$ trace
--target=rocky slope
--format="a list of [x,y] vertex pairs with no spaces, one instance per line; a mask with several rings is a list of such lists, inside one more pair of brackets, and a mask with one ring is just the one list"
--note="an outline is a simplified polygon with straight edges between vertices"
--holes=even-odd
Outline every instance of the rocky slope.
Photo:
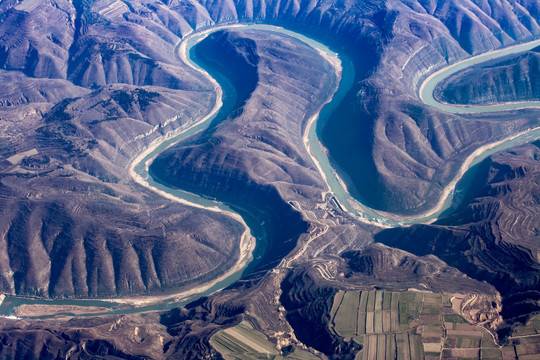
[[[223,114],[225,120],[215,119],[215,124],[204,132],[168,149],[151,164],[150,172],[162,181],[177,187],[216,198],[243,209],[263,223],[268,234],[268,253],[283,254],[292,249],[299,235],[307,230],[307,225],[300,216],[287,202],[292,201],[305,202],[321,201],[325,186],[301,139],[307,121],[332,92],[335,85],[335,74],[329,63],[321,61],[320,55],[302,43],[286,36],[265,32],[243,31],[239,33],[215,33],[201,43],[202,49],[196,53],[204,61],[211,60],[227,76],[243,83],[236,85],[238,92],[237,107],[232,109],[230,114]],[[266,260],[274,264],[280,260],[280,256]],[[272,46],[279,41],[280,48]],[[216,49],[215,55],[209,49]],[[225,55],[231,53],[238,54],[234,56]],[[214,57],[218,52],[223,56]],[[245,67],[237,66],[244,63]]]
[[521,54],[510,56],[497,60],[485,63],[455,74],[441,83],[436,90],[435,97],[443,101],[455,104],[485,104],[518,101],[528,101],[540,99],[540,46],[530,51]]
[[2,135],[0,139],[1,167],[1,289],[3,293],[49,297],[105,297],[163,291],[212,278],[232,265],[238,255],[238,243],[244,227],[227,217],[171,203],[135,186],[128,173],[129,162],[153,140],[202,116],[216,99],[209,85],[202,77],[176,60],[174,50],[178,37],[172,33],[165,37],[156,27],[129,26],[121,16],[124,25],[113,25],[112,8],[102,9],[103,3],[52,1],[37,6],[29,1],[13,7],[3,2],[1,76],[8,84],[3,87],[0,110]]
[[529,39],[538,35],[538,18],[533,16],[535,7],[528,1],[514,6],[507,2],[438,1],[424,2],[386,2],[387,8],[370,19],[379,20],[372,35],[377,37],[377,67],[370,71],[357,71],[358,82],[346,99],[344,105],[328,123],[323,133],[323,140],[354,195],[373,208],[400,213],[420,213],[432,207],[441,190],[457,170],[460,162],[478,146],[506,136],[517,128],[526,128],[536,124],[537,115],[513,114],[497,115],[496,122],[492,115],[478,116],[457,116],[434,110],[420,103],[416,93],[425,74],[468,56],[496,48],[518,39]]
[[[63,168],[46,174],[51,179],[61,175],[66,182],[65,172],[91,175],[93,183],[128,183],[125,167],[135,154],[158,135],[189,121],[204,113],[213,99],[208,86],[200,76],[179,64],[172,53],[179,36],[198,27],[215,23],[254,20],[280,24],[312,34],[343,48],[355,63],[357,83],[346,99],[342,112],[329,122],[325,141],[333,158],[351,181],[351,190],[371,206],[393,211],[418,212],[429,207],[462,159],[477,146],[527,127],[537,118],[522,114],[508,115],[507,122],[482,118],[475,122],[423,108],[414,97],[414,90],[425,72],[473,53],[489,50],[538,33],[534,4],[524,2],[512,7],[506,2],[491,4],[466,2],[458,6],[457,2],[407,2],[369,3],[294,2],[286,8],[273,1],[263,5],[257,2],[187,4],[183,2],[57,1],[37,5],[31,1],[2,3],[1,30],[1,77],[12,84],[2,89],[2,135],[0,146],[4,160],[35,148],[39,152],[17,164],[5,163],[4,176],[20,176],[28,171],[44,176],[49,170]],[[317,181],[310,174],[307,178],[287,180],[307,185],[301,191],[307,199],[315,195],[308,188]],[[275,169],[288,177],[298,171],[292,161],[286,169]],[[18,188],[5,191],[23,197],[24,179]],[[286,148],[286,156],[299,159],[292,149]],[[261,135],[267,142],[274,134]],[[15,170],[20,175],[7,175]],[[370,49],[369,57],[362,49]]]
[[[58,359],[62,358],[79,359],[142,359],[155,358],[163,353],[163,343],[170,343],[171,337],[166,331],[165,326],[159,324],[159,317],[155,314],[149,314],[142,316],[132,316],[128,319],[124,318],[101,319],[97,318],[73,320],[69,326],[61,329],[52,329],[50,322],[11,320],[2,319],[0,325],[1,359],[23,358],[34,359]],[[37,346],[27,346],[34,342]]]
[[539,259],[540,249],[538,245],[539,211],[539,143],[535,142],[509,151],[496,154],[481,163],[470,187],[463,197],[462,203],[453,214],[441,219],[433,225],[418,225],[407,228],[386,230],[377,235],[376,240],[391,246],[395,246],[420,255],[432,254],[472,277],[493,284],[503,296],[503,316],[510,324],[517,319],[522,320],[530,313],[538,310],[540,270]]

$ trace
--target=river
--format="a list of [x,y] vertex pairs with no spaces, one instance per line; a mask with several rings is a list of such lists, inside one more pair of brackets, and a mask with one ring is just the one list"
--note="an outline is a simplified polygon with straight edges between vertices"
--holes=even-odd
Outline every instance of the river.
[[[504,140],[488,144],[469,156],[450,184],[446,186],[438,204],[431,210],[417,216],[402,216],[376,211],[353,198],[347,190],[344,182],[339,177],[329,161],[325,150],[320,143],[317,131],[310,129],[310,145],[315,155],[322,167],[332,191],[342,206],[349,212],[360,218],[386,226],[391,227],[433,222],[443,213],[451,207],[456,186],[467,170],[494,153],[522,144],[530,142],[540,138],[540,128],[535,128]],[[540,45],[540,39],[475,56],[445,67],[426,78],[420,87],[419,96],[424,103],[446,112],[464,114],[482,113],[514,110],[528,108],[540,108],[540,101],[504,103],[489,105],[452,105],[435,100],[433,93],[437,85],[449,76],[474,65],[505,56],[530,50]],[[343,72],[343,81],[335,96],[336,100],[326,106],[332,110],[325,114],[326,108],[321,111],[321,122],[326,121],[332,112],[339,104],[352,84],[347,84],[347,76],[355,77],[352,67],[344,61]]]
[[[222,29],[229,28],[252,29],[277,32],[294,37],[323,52],[327,58],[339,58],[342,78],[334,96],[323,108],[314,122],[306,129],[309,149],[327,181],[330,190],[340,203],[348,212],[365,221],[388,226],[396,226],[433,221],[451,205],[453,191],[449,191],[441,200],[441,206],[430,213],[416,218],[397,219],[380,214],[352,198],[329,161],[326,151],[320,142],[318,133],[324,123],[338,107],[353,85],[354,79],[354,67],[351,60],[334,52],[324,45],[303,35],[278,27],[266,25],[231,25],[213,28],[201,33],[189,36],[180,42],[177,48],[184,56],[190,66],[199,70],[215,84],[216,81],[190,57],[190,49],[210,33]],[[136,174],[150,187],[173,196],[185,202],[214,211],[219,209],[225,212],[241,216],[228,206],[222,203],[170,187],[155,181],[148,173],[148,163],[166,148],[186,138],[207,128],[215,119],[227,114],[228,95],[219,93],[216,100],[216,105],[204,119],[174,136],[163,140],[160,144],[138,157],[133,167]],[[0,315],[12,315],[14,307],[25,304],[96,306],[106,307],[111,310],[105,314],[124,314],[155,310],[165,310],[180,306],[221,289],[237,281],[244,273],[245,267],[226,278],[212,285],[204,291],[180,300],[174,295],[151,305],[135,307],[114,301],[98,300],[48,300],[32,299],[7,296],[0,308]],[[450,66],[437,72],[426,79],[420,89],[420,98],[427,104],[449,112],[460,113],[464,112],[471,113],[508,110],[526,107],[540,107],[539,102],[500,104],[489,106],[456,106],[437,102],[433,97],[433,91],[438,83],[448,76],[467,67],[498,57],[531,49],[540,44],[540,40],[530,43],[517,45],[510,48],[492,52],[471,58]],[[452,189],[468,168],[496,152],[540,138],[540,127],[489,147],[472,157],[456,178]],[[244,223],[248,224],[259,245],[266,241],[264,227],[252,219],[248,219],[244,216]],[[234,89],[225,89],[226,94]],[[86,316],[95,316],[100,314],[89,314]]]

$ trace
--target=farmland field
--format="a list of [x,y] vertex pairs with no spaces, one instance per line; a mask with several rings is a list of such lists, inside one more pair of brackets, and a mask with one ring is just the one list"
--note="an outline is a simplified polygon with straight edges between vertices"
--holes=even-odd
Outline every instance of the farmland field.
[[529,320],[525,325],[517,326],[508,341],[508,345],[503,350],[506,357],[513,358],[516,354],[521,359],[526,359],[535,360],[540,358],[540,314],[539,314]]
[[300,360],[312,360],[317,358],[308,352],[296,350],[295,352],[284,357],[280,355],[275,347],[261,332],[257,331],[247,322],[243,322],[236,326],[220,331],[211,337],[210,343],[222,356],[225,360],[245,360],[268,359],[281,360],[279,359]]
[[[330,330],[338,335],[361,344],[363,348],[356,356],[356,360],[365,360],[395,359],[402,360],[426,359],[511,359],[540,359],[540,314],[533,318],[524,325],[516,327],[506,346],[502,347],[495,343],[491,334],[483,328],[468,323],[461,315],[451,312],[450,295],[425,292],[395,292],[379,290],[369,291],[339,291],[335,296],[330,315]],[[311,353],[298,350],[284,357],[268,339],[247,322],[243,322],[237,326],[217,332],[210,340],[211,345],[227,360],[281,359],[304,360],[317,359]]]
[[[407,360],[412,359],[469,358],[502,359],[502,351],[488,331],[480,327],[468,323],[461,315],[452,312],[451,294],[443,294],[417,291],[397,292],[378,290],[369,291],[340,291],[336,294],[331,313],[330,330],[348,340],[353,340],[364,347],[357,355],[357,360],[402,359]],[[531,326],[527,327],[528,332],[535,330],[534,325],[540,323],[532,321]]]

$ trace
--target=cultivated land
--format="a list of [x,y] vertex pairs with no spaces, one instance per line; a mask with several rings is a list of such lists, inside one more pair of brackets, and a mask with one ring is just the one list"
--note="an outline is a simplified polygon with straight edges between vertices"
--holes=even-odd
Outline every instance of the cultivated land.
[[[534,317],[525,327],[521,326],[516,329],[506,345],[502,347],[495,342],[493,335],[485,329],[467,321],[460,312],[460,308],[455,306],[461,295],[444,293],[418,292],[394,292],[379,290],[375,291],[339,291],[335,296],[330,315],[331,321],[329,325],[331,329],[341,336],[352,339],[363,346],[362,350],[357,354],[356,359],[396,359],[417,359],[421,358],[432,359],[465,358],[500,359],[508,353],[519,347],[520,354],[533,357],[540,355],[540,350],[536,346],[538,334],[536,328],[538,320]],[[523,345],[517,339],[521,337],[526,339]]]
[[211,338],[210,343],[226,360],[237,360],[274,359],[308,360],[317,359],[319,358],[305,351],[297,350],[292,353],[285,356],[280,356],[273,343],[270,342],[263,333],[256,331],[247,321],[240,324],[217,333]]
[[536,359],[540,354],[540,315],[536,315],[529,320],[526,324],[516,326],[512,334],[507,341],[508,345],[503,348],[503,355],[510,358],[517,354],[520,359]]

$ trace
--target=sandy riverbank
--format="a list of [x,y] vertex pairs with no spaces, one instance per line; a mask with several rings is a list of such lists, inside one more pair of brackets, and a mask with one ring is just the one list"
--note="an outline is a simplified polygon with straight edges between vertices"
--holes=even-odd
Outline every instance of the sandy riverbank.
[[[477,59],[486,57],[486,61],[490,60],[489,57],[494,55],[498,53],[507,51],[521,47],[525,47],[526,48],[530,46],[531,49],[537,46],[540,46],[540,39],[538,39],[527,43],[512,45],[512,46],[494,50],[474,56],[470,58],[465,59],[451,65],[445,67],[437,71],[426,78],[422,83],[420,87],[418,95],[421,100],[425,102],[423,95],[423,91],[428,83],[435,77],[446,71],[450,68],[458,66],[466,62],[473,61],[477,60]],[[451,106],[460,107],[466,107],[469,105],[462,105],[446,104]],[[492,105],[486,105],[486,107],[490,107]],[[479,106],[473,105],[477,108]],[[516,103],[522,103],[521,101]]]
[[[455,176],[450,183],[443,188],[437,205],[423,213],[412,216],[401,216],[381,211],[376,211],[384,216],[396,221],[405,221],[425,218],[429,217],[442,210],[447,199],[452,193],[454,191],[457,184],[469,169],[474,161],[484,153],[508,141],[513,140],[530,132],[540,130],[540,126],[532,129],[521,132],[512,136],[493,143],[487,144],[478,148],[466,158]],[[422,223],[429,224],[435,222],[437,218]]]
[[[202,41],[211,32],[226,28],[235,27],[241,27],[241,25],[232,25],[213,28],[199,33],[193,33],[183,39],[177,47],[177,53],[179,58],[186,64],[197,71],[201,72],[212,84],[216,95],[216,101],[211,111],[204,117],[189,127],[180,131],[174,133],[170,133],[163,137],[152,142],[147,149],[138,155],[132,162],[129,170],[129,174],[135,182],[149,189],[159,195],[170,200],[186,205],[220,213],[230,217],[239,222],[243,225],[245,230],[240,240],[240,256],[236,263],[226,272],[219,277],[213,280],[184,291],[172,294],[160,296],[145,296],[116,299],[105,299],[105,301],[128,304],[136,306],[148,305],[163,301],[172,299],[178,301],[203,292],[244,268],[252,260],[252,252],[255,247],[255,240],[251,235],[250,229],[241,216],[235,213],[226,211],[217,207],[209,207],[193,203],[151,186],[146,180],[135,171],[135,167],[149,155],[153,152],[164,142],[172,138],[180,135],[205,122],[214,116],[222,106],[223,91],[215,79],[211,77],[208,73],[192,64],[187,55],[187,43],[195,36],[199,37],[196,42]],[[144,162],[145,169],[148,169],[149,164],[153,161],[153,157]]]
[[[335,75],[337,80],[336,87],[332,95],[329,96],[321,106],[320,111],[318,112],[308,119],[304,133],[302,137],[303,144],[307,150],[309,155],[316,166],[320,174],[327,186],[328,192],[331,192],[331,188],[328,181],[327,177],[319,161],[314,154],[311,148],[309,138],[309,134],[312,128],[318,119],[321,111],[327,104],[331,102],[339,85],[342,75],[342,67],[341,62],[337,56],[334,59],[324,52],[325,51],[320,50],[319,53],[331,64],[334,69]],[[327,194],[322,194],[323,198]]]
[[75,315],[92,314],[97,314],[106,313],[111,310],[105,307],[87,306],[65,305],[30,304],[24,304],[14,308],[14,315],[17,317],[29,317],[52,316],[58,314],[63,314],[67,313]]

